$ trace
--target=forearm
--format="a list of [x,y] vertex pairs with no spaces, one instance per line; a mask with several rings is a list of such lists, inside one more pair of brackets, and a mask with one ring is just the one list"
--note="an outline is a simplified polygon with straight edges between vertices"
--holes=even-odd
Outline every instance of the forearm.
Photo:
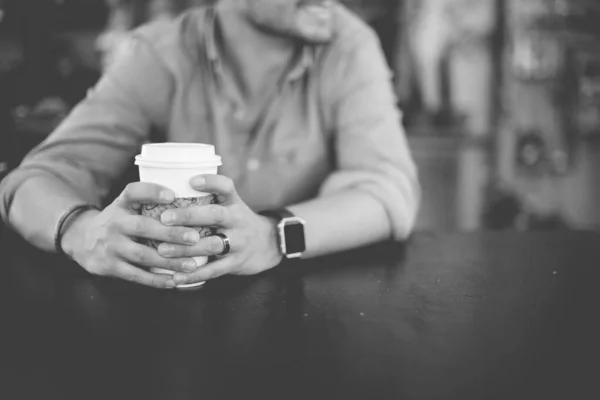
[[392,238],[392,227],[384,206],[376,199],[367,193],[359,191],[347,190],[338,194],[321,197],[289,207],[292,212],[305,220],[306,251],[303,257],[310,258],[346,250],[386,240]]
[[70,187],[58,179],[43,176],[28,179],[17,188],[8,216],[8,224],[28,241],[41,249],[48,251],[54,251],[54,236],[57,223],[63,213],[74,205],[88,202],[83,199]]

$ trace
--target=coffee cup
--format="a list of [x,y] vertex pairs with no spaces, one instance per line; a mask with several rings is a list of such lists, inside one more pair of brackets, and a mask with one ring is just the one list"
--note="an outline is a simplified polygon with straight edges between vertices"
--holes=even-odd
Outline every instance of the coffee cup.
[[[222,164],[221,157],[215,154],[215,149],[212,145],[193,143],[154,143],[142,145],[141,153],[135,157],[135,163],[139,168],[140,181],[157,184],[171,189],[175,194],[176,198],[174,202],[166,205],[160,204],[142,204],[141,214],[159,220],[163,212],[169,209],[207,205],[215,202],[213,194],[197,191],[191,187],[190,180],[196,175],[217,174],[218,168]],[[210,227],[197,228],[200,237],[210,236],[214,233]],[[208,257],[193,257],[199,267],[205,265],[208,261]],[[150,272],[174,275],[173,271],[162,269],[152,268]],[[160,242],[146,239],[145,244],[157,248]],[[188,285],[179,285],[178,288],[188,288],[201,286],[204,282]]]

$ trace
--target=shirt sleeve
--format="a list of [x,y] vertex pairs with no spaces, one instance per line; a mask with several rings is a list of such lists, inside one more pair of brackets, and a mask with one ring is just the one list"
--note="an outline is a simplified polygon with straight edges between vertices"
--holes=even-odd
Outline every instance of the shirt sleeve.
[[413,229],[420,201],[420,190],[416,168],[408,146],[391,81],[391,75],[377,37],[370,31],[352,44],[347,46],[343,53],[335,54],[336,66],[333,80],[327,86],[328,95],[333,97],[334,110],[332,115],[336,164],[336,169],[321,186],[321,196],[347,190],[358,190],[369,194],[382,204],[388,215],[394,240],[405,240]]
[[74,200],[100,205],[131,162],[133,157],[147,138],[151,126],[161,120],[167,107],[171,78],[159,61],[150,45],[137,38],[131,39],[97,85],[48,138],[28,154],[20,166],[8,175],[0,184],[0,215],[6,221],[16,192],[24,181],[33,177],[44,177],[51,180],[59,180],[72,187],[79,198]]

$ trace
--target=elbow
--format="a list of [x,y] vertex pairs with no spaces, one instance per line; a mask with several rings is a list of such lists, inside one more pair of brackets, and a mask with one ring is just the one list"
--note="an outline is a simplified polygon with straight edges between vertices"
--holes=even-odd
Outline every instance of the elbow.
[[419,201],[408,203],[404,203],[396,206],[396,210],[391,211],[394,215],[390,218],[391,224],[391,234],[393,240],[401,242],[406,241],[414,231],[416,224],[420,203]]
[[384,199],[380,197],[384,202],[390,223],[391,239],[400,242],[406,241],[410,237],[414,230],[417,222],[417,218],[421,203],[422,192],[416,173],[413,177],[397,180],[392,184],[390,184],[390,190],[388,190],[388,196]]
[[399,242],[403,242],[407,241],[410,237],[413,231],[414,227],[409,224],[394,224],[392,227],[392,240]]

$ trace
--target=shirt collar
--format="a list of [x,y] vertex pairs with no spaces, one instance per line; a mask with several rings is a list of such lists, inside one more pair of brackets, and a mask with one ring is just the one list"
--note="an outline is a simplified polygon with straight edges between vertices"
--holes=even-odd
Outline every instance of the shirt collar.
[[[206,25],[205,42],[206,56],[214,68],[221,62],[215,36],[216,36],[216,11],[214,6],[208,8]],[[301,55],[295,59],[294,64],[289,70],[286,79],[287,82],[293,82],[303,77],[310,69],[314,65],[315,55],[315,48],[308,44],[304,44],[301,51]]]
[[315,56],[314,47],[304,43],[300,57],[295,61],[295,65],[291,68],[287,76],[288,82],[292,82],[297,80],[303,77],[305,73],[307,73],[313,65]]
[[208,60],[212,63],[216,63],[219,61],[218,56],[218,51],[217,51],[215,35],[216,31],[216,11],[214,7],[208,7],[206,18],[206,22],[205,27],[206,27],[205,38],[205,45],[206,53]]

